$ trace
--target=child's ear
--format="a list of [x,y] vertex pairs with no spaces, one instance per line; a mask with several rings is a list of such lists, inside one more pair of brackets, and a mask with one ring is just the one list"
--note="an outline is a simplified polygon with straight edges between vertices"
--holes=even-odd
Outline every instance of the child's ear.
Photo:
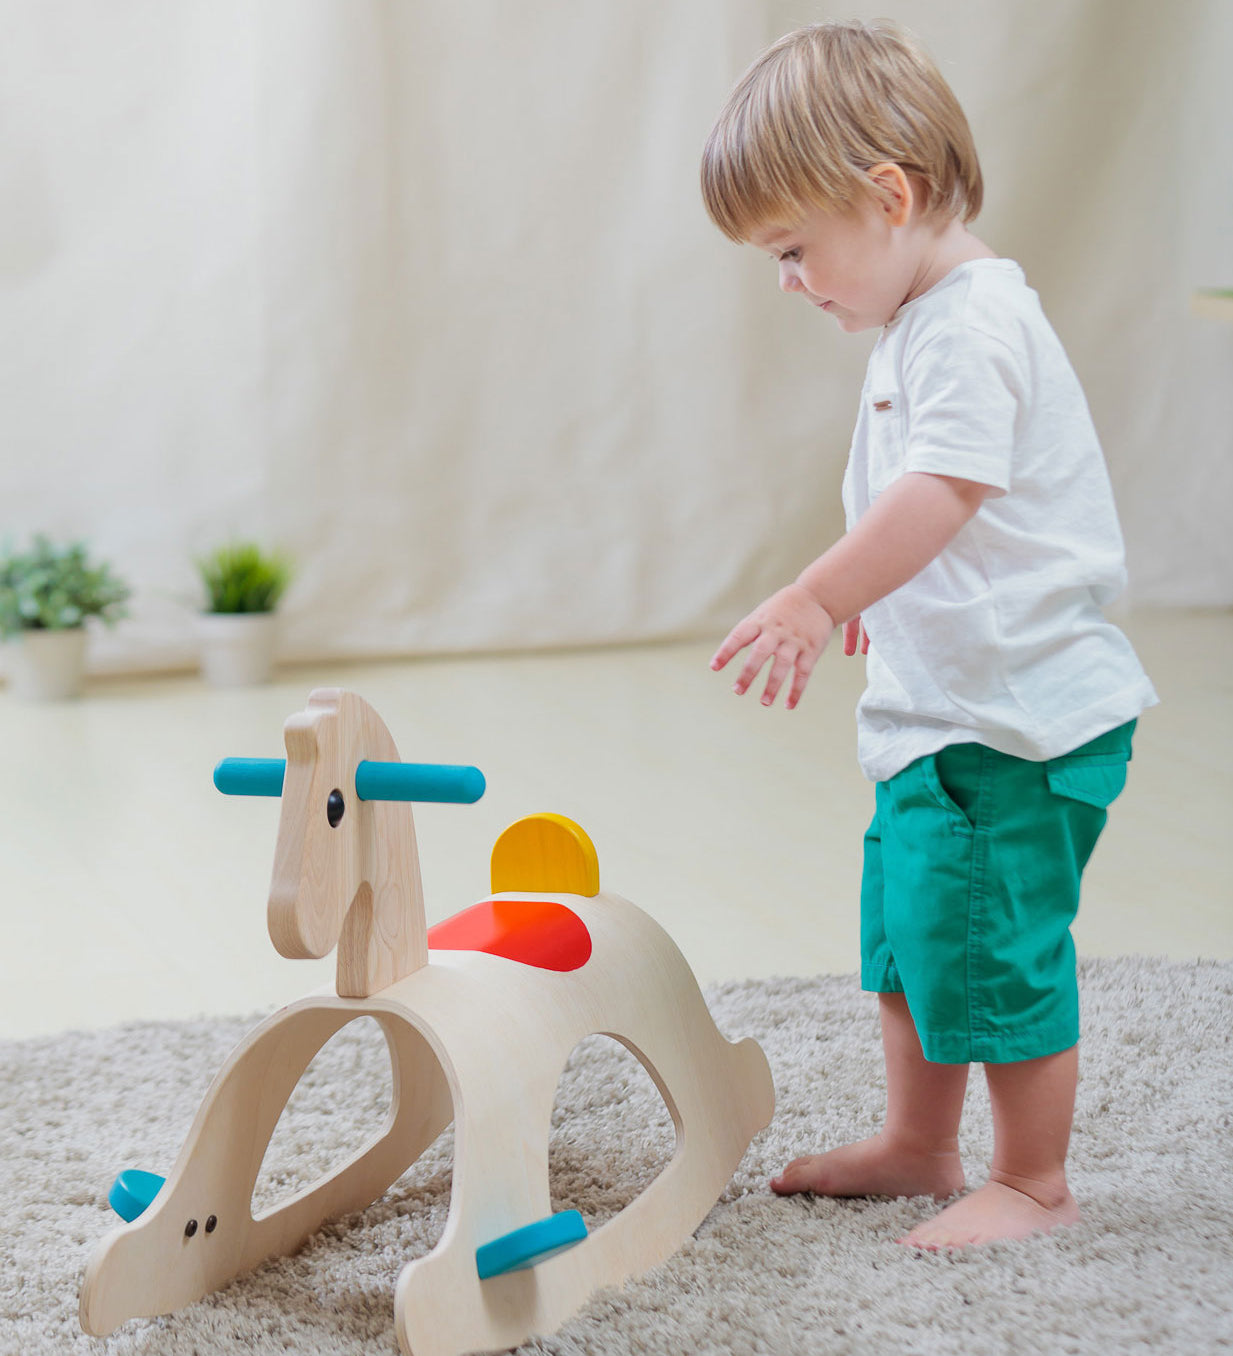
[[901,166],[893,162],[881,162],[871,167],[867,172],[876,198],[887,215],[888,224],[892,226],[905,226],[911,217],[915,196],[912,184]]

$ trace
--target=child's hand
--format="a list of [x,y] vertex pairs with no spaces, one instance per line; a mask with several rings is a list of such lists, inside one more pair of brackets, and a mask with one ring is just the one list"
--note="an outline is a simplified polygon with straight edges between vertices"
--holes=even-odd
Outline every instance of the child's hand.
[[797,705],[818,659],[824,651],[834,629],[834,623],[826,611],[803,586],[794,583],[774,594],[734,627],[711,660],[712,670],[722,669],[742,648],[751,647],[745,664],[733,688],[740,695],[749,688],[768,659],[772,661],[762,700],[763,706],[772,704],[790,670],[793,676],[785,706],[790,710]]
[[843,651],[846,656],[852,656],[857,653],[858,643],[860,654],[867,655],[869,647],[869,638],[862,625],[860,615],[844,622],[843,631],[844,644]]

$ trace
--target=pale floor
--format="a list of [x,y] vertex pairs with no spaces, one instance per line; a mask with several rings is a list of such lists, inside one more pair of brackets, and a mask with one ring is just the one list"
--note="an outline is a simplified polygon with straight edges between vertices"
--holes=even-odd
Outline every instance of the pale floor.
[[[93,681],[83,701],[46,706],[19,703],[0,689],[0,919],[0,1039],[143,1019],[254,1012],[291,999],[331,979],[333,963],[284,961],[266,937],[264,909],[280,803],[219,796],[210,771],[223,755],[282,757],[282,724],[316,686],[344,686],[367,698],[384,717],[407,761],[475,762],[487,775],[489,791],[476,806],[419,805],[415,812],[430,924],[485,895],[489,848],[501,829],[523,814],[550,809],[581,822],[598,848],[604,886],[637,902],[669,929],[703,981],[855,970],[860,849],[873,794],[855,764],[852,711],[861,683],[861,663],[828,653],[794,714],[731,695],[729,678],[708,671],[709,643],[574,652],[296,668],[262,690],[216,691],[187,676]],[[1090,866],[1076,936],[1081,954],[1233,958],[1233,778],[1230,774],[1233,613],[1139,613],[1125,623],[1164,700],[1142,720],[1131,779]]]

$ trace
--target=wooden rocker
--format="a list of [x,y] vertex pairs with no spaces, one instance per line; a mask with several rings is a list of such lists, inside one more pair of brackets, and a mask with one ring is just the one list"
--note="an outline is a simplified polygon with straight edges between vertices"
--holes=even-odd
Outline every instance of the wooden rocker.
[[[80,1298],[81,1327],[102,1337],[131,1317],[166,1314],[195,1301],[267,1259],[293,1252],[330,1218],[363,1209],[389,1188],[452,1121],[455,1125],[455,1162],[448,1221],[434,1251],[403,1266],[395,1290],[395,1329],[407,1356],[446,1356],[505,1349],[557,1328],[599,1288],[617,1284],[666,1260],[704,1219],[775,1104],[769,1066],[756,1041],[728,1042],[717,1030],[690,969],[665,931],[618,895],[600,892],[595,850],[579,826],[556,815],[534,815],[507,828],[492,851],[492,897],[427,931],[410,799],[475,801],[485,788],[478,769],[401,764],[386,726],[362,699],[339,689],[321,689],[285,725],[286,760],[223,760],[214,779],[226,793],[283,796],[268,913],[272,942],[287,957],[321,957],[337,944],[337,982],[274,1013],[239,1043],[208,1090],[170,1175],[123,1172],[112,1190],[112,1201],[127,1221],[100,1240],[89,1262]],[[625,1209],[590,1234],[577,1212],[552,1213],[548,1177],[549,1125],[558,1082],[574,1046],[592,1033],[613,1036],[643,1062],[668,1106],[676,1129],[675,1153],[659,1177]],[[334,1033],[363,1015],[377,1020],[390,1050],[394,1094],[386,1123],[371,1142],[340,1168],[266,1213],[252,1214],[253,1187],[274,1129],[303,1072]]]

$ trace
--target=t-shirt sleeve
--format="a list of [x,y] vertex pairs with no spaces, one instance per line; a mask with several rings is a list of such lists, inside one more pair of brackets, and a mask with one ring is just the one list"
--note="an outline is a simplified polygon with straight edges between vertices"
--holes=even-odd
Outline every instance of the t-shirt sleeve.
[[904,471],[933,473],[980,482],[1003,494],[1011,487],[1015,426],[1024,397],[1024,382],[1013,350],[1003,341],[969,326],[957,326],[931,338],[905,363],[904,378],[908,409]]

